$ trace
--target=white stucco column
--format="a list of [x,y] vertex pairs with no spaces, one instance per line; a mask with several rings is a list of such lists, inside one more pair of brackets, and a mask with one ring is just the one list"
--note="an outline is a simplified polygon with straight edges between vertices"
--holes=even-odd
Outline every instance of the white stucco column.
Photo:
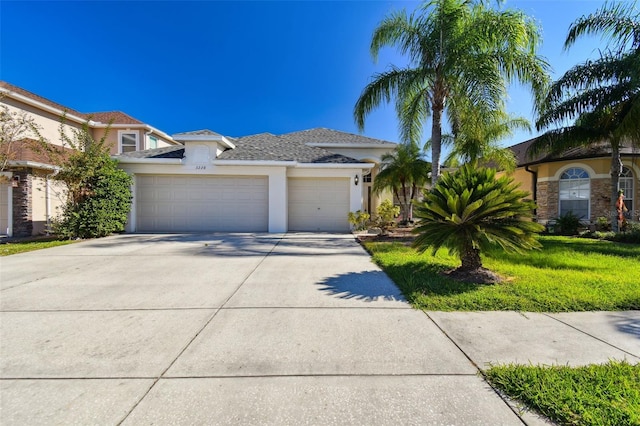
[[287,177],[286,167],[280,167],[272,169],[268,176],[268,184],[269,192],[268,196],[269,208],[269,222],[268,224],[270,233],[279,233],[286,232],[288,226]]
[[127,224],[125,226],[125,232],[131,233],[136,231],[136,216],[137,218],[136,209],[136,202],[137,198],[136,187],[136,182],[137,178],[135,174],[131,174],[132,178],[132,183],[130,189],[131,189],[132,199],[130,212],[128,214]]
[[[350,200],[349,211],[353,212],[364,209],[363,204],[363,177],[362,170],[353,170],[350,177]],[[358,185],[355,184],[355,178],[356,174],[358,177]]]

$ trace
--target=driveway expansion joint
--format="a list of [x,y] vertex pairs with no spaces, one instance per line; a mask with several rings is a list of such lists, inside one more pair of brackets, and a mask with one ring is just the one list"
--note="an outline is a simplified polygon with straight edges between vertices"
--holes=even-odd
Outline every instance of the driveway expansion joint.
[[431,317],[427,311],[422,311],[429,319],[446,337],[467,359],[477,370],[477,373],[483,380],[512,412],[514,413],[522,424],[526,426],[527,424],[516,407],[512,403],[500,390],[496,388],[488,381],[485,373],[477,364],[447,332]]
[[266,254],[262,258],[248,274],[244,277],[240,283],[230,295],[225,299],[220,308],[216,309],[215,311],[204,324],[192,337],[177,355],[153,382],[147,390],[118,423],[119,426],[123,423],[147,396],[160,380],[177,361],[187,349],[205,329],[229,301],[253,274],[265,260],[275,249],[285,236],[283,234],[276,242]]

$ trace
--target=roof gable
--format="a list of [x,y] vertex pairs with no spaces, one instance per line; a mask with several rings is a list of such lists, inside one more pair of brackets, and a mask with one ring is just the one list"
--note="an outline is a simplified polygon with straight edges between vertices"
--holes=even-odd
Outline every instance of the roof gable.
[[107,112],[103,112],[87,113],[86,116],[90,119],[95,122],[106,123],[112,122],[114,124],[145,124],[137,119],[136,119],[125,113],[120,111],[109,111]]

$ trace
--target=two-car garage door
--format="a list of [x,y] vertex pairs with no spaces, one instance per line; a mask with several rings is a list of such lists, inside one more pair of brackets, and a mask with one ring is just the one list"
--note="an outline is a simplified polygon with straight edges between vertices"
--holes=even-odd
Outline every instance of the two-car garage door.
[[[136,232],[267,232],[269,227],[268,177],[203,176],[138,175],[136,179]],[[318,231],[341,232],[349,231],[348,220],[350,182],[348,178],[289,178],[287,182],[288,211],[273,211],[273,215],[288,215],[288,231]]]
[[266,177],[206,176],[184,176],[138,175],[136,183],[137,232],[195,232],[218,231],[249,232],[266,232],[268,228],[268,181]]

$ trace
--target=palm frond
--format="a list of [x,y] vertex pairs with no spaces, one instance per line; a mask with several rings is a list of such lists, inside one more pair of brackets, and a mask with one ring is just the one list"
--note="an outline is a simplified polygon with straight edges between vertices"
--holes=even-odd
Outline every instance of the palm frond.
[[638,23],[640,20],[640,15],[635,8],[635,2],[626,4],[622,2],[605,4],[602,8],[591,14],[578,19],[571,25],[564,46],[566,50],[575,43],[577,39],[585,35],[601,34],[605,37],[618,49],[623,49],[629,43],[634,50],[640,48],[640,27]]

